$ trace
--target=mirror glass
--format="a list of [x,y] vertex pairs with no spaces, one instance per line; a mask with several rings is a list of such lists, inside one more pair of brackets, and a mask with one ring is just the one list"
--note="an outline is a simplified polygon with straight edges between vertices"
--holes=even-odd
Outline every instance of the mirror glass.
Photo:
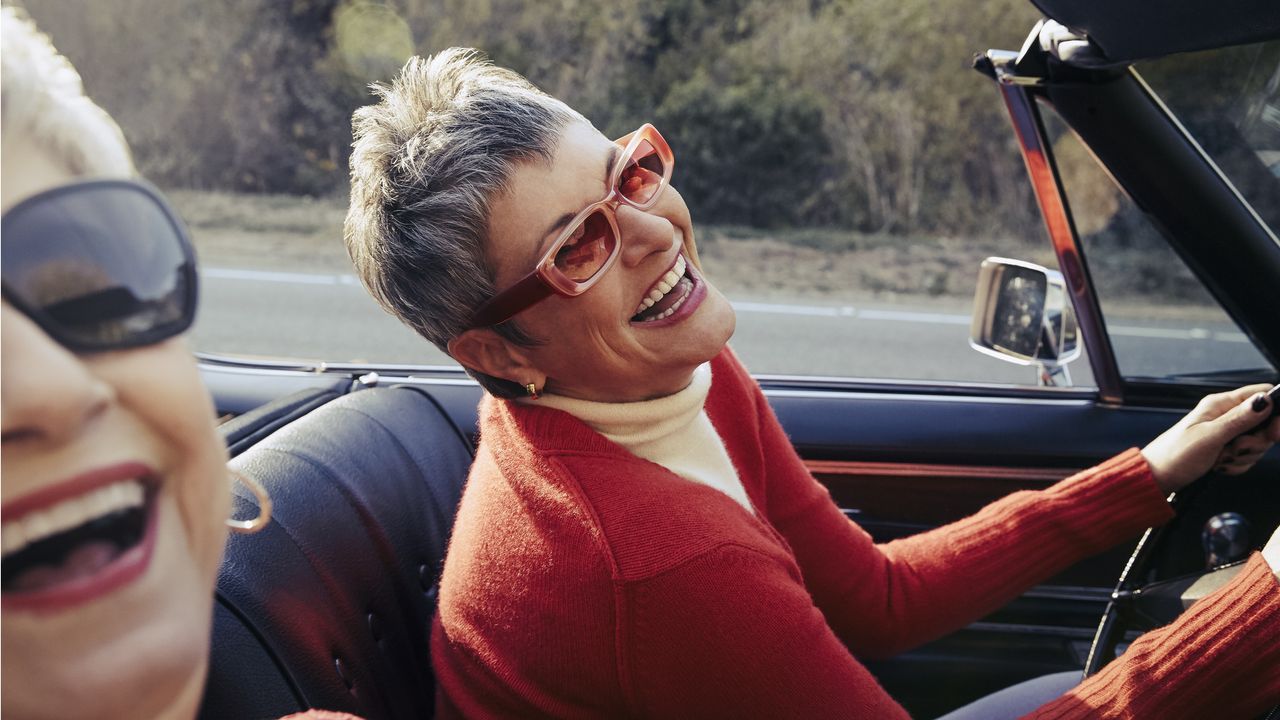
[[1041,335],[1048,285],[1047,277],[1043,271],[1019,266],[1004,266],[998,280],[999,286],[990,332],[990,339],[995,349],[1030,358],[1039,358]]

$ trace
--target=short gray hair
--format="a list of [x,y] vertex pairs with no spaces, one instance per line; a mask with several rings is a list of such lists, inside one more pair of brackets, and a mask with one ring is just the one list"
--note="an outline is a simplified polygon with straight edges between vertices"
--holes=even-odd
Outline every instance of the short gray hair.
[[119,127],[109,115],[85,95],[80,75],[66,58],[55,49],[51,42],[19,8],[8,6],[0,8],[0,44],[3,48],[3,61],[0,65],[0,114],[4,137],[12,138],[21,133],[33,140],[75,176],[131,177],[135,172],[128,146]]
[[[353,116],[353,152],[351,158],[351,202],[345,224],[345,242],[360,279],[374,298],[388,311],[447,353],[447,342],[468,329],[471,315],[494,294],[493,274],[485,258],[490,200],[504,189],[514,169],[521,163],[539,160],[550,163],[564,126],[583,117],[560,101],[545,94],[515,72],[495,66],[474,49],[451,48],[430,58],[411,58],[390,85],[374,85],[378,103],[358,109]],[[467,369],[486,390],[502,398],[522,394],[519,384]],[[525,346],[536,343],[513,320],[493,328],[509,341]]]

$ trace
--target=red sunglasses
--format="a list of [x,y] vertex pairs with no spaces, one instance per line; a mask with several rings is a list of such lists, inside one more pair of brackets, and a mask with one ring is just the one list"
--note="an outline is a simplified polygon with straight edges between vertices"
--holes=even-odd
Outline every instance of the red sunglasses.
[[623,203],[642,211],[653,206],[669,183],[675,161],[669,145],[652,125],[647,124],[615,142],[624,147],[611,173],[608,194],[576,215],[539,261],[533,271],[507,289],[495,295],[476,312],[471,321],[471,328],[498,325],[554,293],[567,297],[575,297],[587,291],[610,269],[619,254],[620,236],[616,220],[616,208]]

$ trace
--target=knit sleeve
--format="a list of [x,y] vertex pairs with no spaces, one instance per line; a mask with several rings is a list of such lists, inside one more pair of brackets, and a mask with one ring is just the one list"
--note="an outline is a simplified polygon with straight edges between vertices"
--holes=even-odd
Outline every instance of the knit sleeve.
[[633,716],[663,718],[802,718],[837,717],[907,719],[905,711],[893,701],[832,632],[805,589],[790,561],[739,545],[724,545],[702,554],[662,574],[628,586],[621,630],[629,686],[633,699]]
[[1080,560],[1137,535],[1145,527],[1166,522],[1172,514],[1139,451],[1131,450],[1042,491],[1019,491],[995,502],[973,516],[919,535],[880,545],[839,511],[826,489],[814,479],[796,453],[761,392],[756,388],[760,443],[767,465],[767,515],[792,547],[808,587],[834,630],[859,657],[886,657],[951,632],[1004,605],[1024,591]]
[[1060,698],[1025,717],[1041,720],[1113,720],[1145,718],[1253,718],[1280,702],[1280,586],[1268,565],[1256,553],[1238,576],[1218,592],[1195,604],[1172,624],[1139,637],[1117,660]]

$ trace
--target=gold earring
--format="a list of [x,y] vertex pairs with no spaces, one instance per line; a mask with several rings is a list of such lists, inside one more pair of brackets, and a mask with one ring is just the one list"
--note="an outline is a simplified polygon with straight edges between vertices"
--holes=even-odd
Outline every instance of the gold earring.
[[272,504],[270,496],[264,487],[257,481],[248,476],[228,468],[229,476],[233,483],[238,481],[247,487],[255,496],[259,509],[259,514],[253,519],[244,521],[231,519],[226,520],[226,524],[231,531],[240,534],[250,534],[258,532],[267,525],[270,520],[272,512]]
[[539,399],[540,396],[535,383],[531,382],[525,385],[525,389],[530,399],[535,400]]

